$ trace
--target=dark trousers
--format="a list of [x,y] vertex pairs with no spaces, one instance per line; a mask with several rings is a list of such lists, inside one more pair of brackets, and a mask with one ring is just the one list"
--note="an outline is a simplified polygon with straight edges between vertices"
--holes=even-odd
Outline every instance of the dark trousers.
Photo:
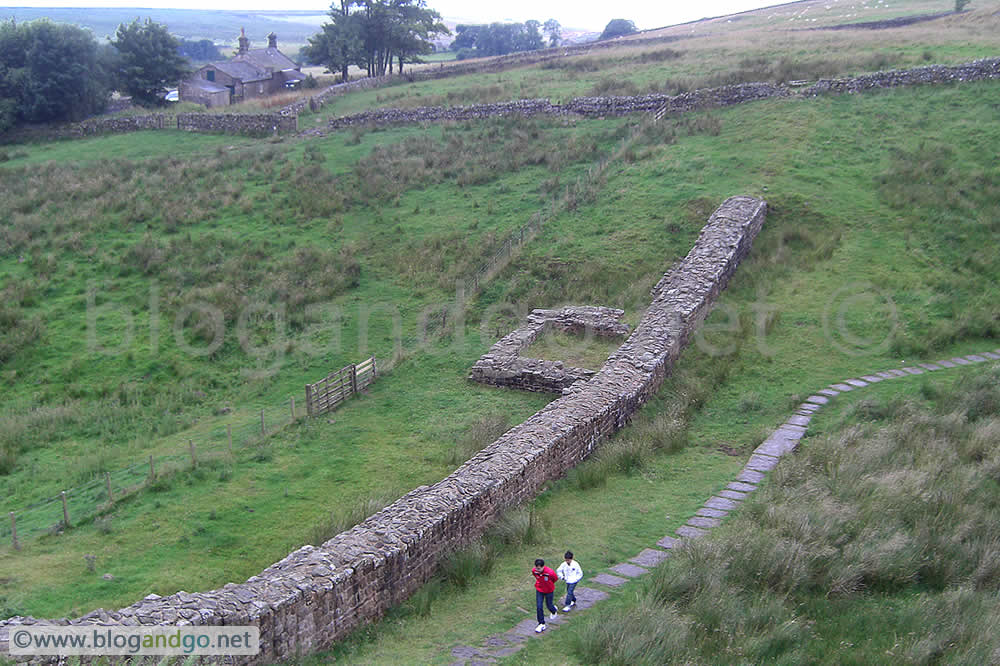
[[574,591],[577,583],[567,583],[567,592],[564,606],[568,606],[576,602],[576,599]]
[[541,592],[536,589],[536,602],[537,620],[539,624],[545,624],[545,616],[543,610],[543,600],[545,605],[551,613],[555,614],[557,610],[553,602],[554,592],[544,593]]

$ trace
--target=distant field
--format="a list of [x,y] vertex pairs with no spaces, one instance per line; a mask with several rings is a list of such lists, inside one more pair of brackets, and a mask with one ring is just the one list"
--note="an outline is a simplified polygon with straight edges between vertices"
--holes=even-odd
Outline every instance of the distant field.
[[24,21],[47,18],[57,22],[71,23],[90,29],[99,40],[113,37],[119,24],[129,22],[136,18],[148,18],[166,25],[173,35],[193,40],[208,39],[220,45],[231,43],[234,51],[242,27],[254,46],[266,46],[268,34],[273,31],[278,36],[279,46],[287,53],[294,52],[329,19],[325,11],[260,11],[246,12],[219,10],[160,9],[152,8],[79,8],[57,7],[46,8],[0,7],[0,18]]

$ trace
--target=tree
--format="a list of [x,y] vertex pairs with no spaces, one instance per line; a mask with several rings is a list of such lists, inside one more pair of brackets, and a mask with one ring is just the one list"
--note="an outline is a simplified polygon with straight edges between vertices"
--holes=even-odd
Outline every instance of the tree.
[[213,41],[207,39],[195,40],[189,40],[180,38],[178,52],[182,56],[190,61],[204,63],[220,60],[223,57],[218,48]]
[[145,22],[136,19],[128,25],[120,24],[116,33],[116,39],[110,43],[119,51],[120,57],[117,79],[119,89],[131,95],[133,100],[144,106],[165,105],[164,95],[167,89],[176,85],[187,72],[186,60],[179,52],[179,41],[168,32],[166,27],[147,18]]
[[0,23],[0,132],[19,122],[45,122],[82,119],[103,109],[109,97],[110,81],[108,51],[100,48],[91,33],[73,25],[59,24],[46,20],[17,24],[13,20]]
[[550,19],[544,22],[544,32],[548,35],[549,43],[549,47],[552,48],[557,47],[561,41],[561,25],[556,19]]
[[635,33],[637,31],[633,21],[624,19],[612,19],[606,26],[599,39],[609,39]]
[[394,63],[398,62],[400,73],[405,62],[419,62],[419,56],[433,51],[432,36],[449,33],[438,12],[427,8],[424,0],[340,0],[339,6],[335,3],[330,10],[331,23],[324,24],[322,32],[312,37],[303,53],[310,61],[326,65],[330,71],[340,71],[346,81],[348,67],[353,64],[366,68],[369,76],[380,76],[392,71]]
[[504,55],[512,52],[537,50],[545,45],[540,31],[543,25],[538,21],[530,20],[524,23],[495,23],[488,25],[456,25],[456,37],[450,48],[459,52],[474,49],[475,53],[469,55],[482,56]]
[[323,25],[321,32],[309,38],[309,43],[302,49],[301,54],[309,63],[323,65],[331,72],[340,72],[343,81],[348,81],[348,69],[350,65],[359,63],[362,58],[362,27],[359,16],[350,12],[352,0],[341,0],[339,7],[333,3],[330,12],[331,22]]

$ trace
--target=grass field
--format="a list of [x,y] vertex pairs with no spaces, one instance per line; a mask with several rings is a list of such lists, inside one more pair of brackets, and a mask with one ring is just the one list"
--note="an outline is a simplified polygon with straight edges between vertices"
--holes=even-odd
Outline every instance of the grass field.
[[[809,391],[849,375],[988,347],[998,328],[997,194],[1000,86],[977,83],[808,100],[775,100],[678,118],[641,131],[636,142],[585,197],[566,200],[563,189],[627,135],[638,120],[521,120],[335,133],[322,139],[264,142],[161,132],[6,148],[0,203],[12,215],[0,228],[2,287],[0,511],[12,511],[152,454],[183,452],[188,441],[300,394],[304,383],[375,352],[387,371],[368,392],[328,418],[299,422],[264,441],[174,472],[96,519],[35,539],[16,552],[1,544],[0,615],[62,616],[131,603],[147,594],[207,589],[252,575],[299,544],[319,541],[355,513],[331,515],[332,507],[371,506],[446,475],[474,449],[545,404],[547,397],[471,386],[464,379],[471,363],[531,308],[575,304],[621,307],[634,325],[658,276],[687,251],[711,211],[728,196],[746,193],[768,199],[770,215],[751,255],[653,405],[597,459],[550,488],[534,503],[538,538],[497,547],[488,574],[447,578],[380,625],[349,639],[335,654],[349,661],[446,662],[451,644],[475,644],[524,616],[526,562],[572,548],[591,570],[618,561],[681,524],[706,497],[730,479],[748,453]],[[709,57],[710,44],[618,51],[590,66],[538,68],[357,93],[339,101],[333,111],[425,99],[465,101],[528,96],[550,76],[553,94],[582,94],[627,69],[637,86],[671,77],[743,77],[745,59],[771,58],[792,43],[843,73],[864,70],[884,48],[900,63],[953,62],[994,54],[995,31],[956,21],[950,29],[846,38],[844,54],[828,33],[747,39]],[[555,201],[559,212],[475,299],[452,313],[455,283],[479,267],[509,232]],[[538,648],[557,661],[590,659],[559,639]],[[557,354],[589,353],[561,340]],[[625,614],[633,599],[615,600]]]

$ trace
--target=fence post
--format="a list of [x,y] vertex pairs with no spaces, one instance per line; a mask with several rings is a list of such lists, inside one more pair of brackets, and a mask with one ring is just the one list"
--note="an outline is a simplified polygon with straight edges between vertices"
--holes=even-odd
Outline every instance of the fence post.
[[150,480],[155,480],[155,473],[154,460],[152,455],[150,455],[149,458],[150,476]]
[[112,492],[111,482],[110,477],[110,473],[106,471],[105,474],[106,488],[108,499],[109,505],[113,504],[114,500]]
[[13,550],[20,550],[20,546],[17,538],[16,523],[15,513],[12,510],[9,514],[11,523]]
[[291,422],[294,423],[295,419],[295,400],[293,395],[291,398],[290,408],[291,414]]
[[357,368],[356,364],[351,364],[350,369],[350,377],[351,393],[355,395],[358,391],[357,386]]
[[61,498],[63,511],[64,523],[65,528],[70,526],[66,496],[66,491],[61,491]]
[[376,368],[376,358],[374,354],[373,354],[371,358],[372,362],[372,381],[374,382],[375,379],[377,375]]
[[189,440],[190,455],[192,460],[192,467],[196,467],[197,463],[195,447],[193,440]]
[[309,384],[305,384],[305,395],[307,411],[307,415],[311,417],[313,415],[312,394],[312,386]]

